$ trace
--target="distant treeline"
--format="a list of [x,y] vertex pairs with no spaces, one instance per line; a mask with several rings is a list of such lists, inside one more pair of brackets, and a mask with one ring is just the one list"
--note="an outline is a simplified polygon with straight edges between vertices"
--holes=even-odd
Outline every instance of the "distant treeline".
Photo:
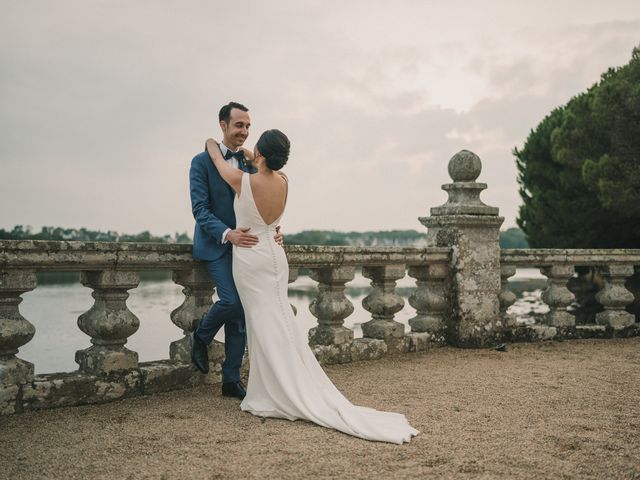
[[[426,246],[426,232],[419,232],[415,230],[403,230],[352,232],[342,232],[323,230],[306,230],[295,234],[285,233],[285,243],[289,245],[377,246],[398,246],[421,247]],[[0,229],[0,239],[19,240],[65,240],[88,241],[121,242],[192,243],[191,239],[187,233],[177,233],[173,235],[153,236],[148,230],[137,234],[121,234],[111,230],[106,232],[89,230],[84,228],[76,229],[67,229],[59,227],[43,227],[39,233],[32,232],[30,227],[17,225],[11,231]],[[528,243],[524,234],[519,228],[511,228],[500,232],[500,248],[528,248]]]
[[148,230],[137,234],[119,234],[118,232],[110,230],[105,232],[97,230],[91,230],[84,228],[76,229],[72,228],[52,227],[44,226],[39,233],[32,232],[31,227],[27,226],[17,225],[11,231],[0,229],[0,239],[17,240],[47,240],[90,241],[113,242],[143,242],[166,243],[191,243],[192,241],[187,233],[180,233],[176,232],[174,235],[154,236]]
[[421,246],[426,245],[426,233],[413,230],[374,231],[360,232],[344,232],[321,230],[306,230],[299,233],[293,234],[285,234],[285,240],[288,245],[321,245],[344,246]]
[[[295,234],[285,234],[286,244],[295,245],[374,246],[400,246],[421,247],[426,246],[426,232],[419,232],[415,230],[402,230],[355,232],[343,232],[320,230],[308,230]],[[528,248],[528,244],[524,233],[518,228],[511,228],[500,232],[500,248]]]

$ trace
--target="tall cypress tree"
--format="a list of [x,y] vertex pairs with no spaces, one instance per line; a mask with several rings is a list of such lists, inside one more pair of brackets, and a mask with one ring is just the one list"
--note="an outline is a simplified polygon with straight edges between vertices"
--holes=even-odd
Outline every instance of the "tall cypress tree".
[[640,248],[640,48],[635,48],[630,62],[625,66],[605,72],[599,82],[561,107],[554,110],[530,133],[522,150],[514,149],[518,171],[518,180],[523,204],[520,208],[517,223],[526,234],[530,245],[534,247],[579,248]]

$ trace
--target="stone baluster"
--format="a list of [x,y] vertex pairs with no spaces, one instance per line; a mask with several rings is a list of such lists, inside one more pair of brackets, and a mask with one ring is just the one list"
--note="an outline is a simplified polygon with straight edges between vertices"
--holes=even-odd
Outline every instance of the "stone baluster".
[[[3,400],[15,397],[19,385],[32,381],[34,369],[33,364],[16,357],[20,347],[29,342],[35,334],[35,327],[20,314],[19,305],[22,301],[21,295],[34,289],[37,284],[35,272],[28,270],[12,270],[10,271],[0,272],[0,413],[13,413],[13,405],[9,405]],[[3,386],[10,390],[3,393]]]
[[353,279],[355,275],[355,267],[347,266],[315,268],[311,270],[311,278],[318,282],[318,296],[311,303],[309,307],[310,311],[318,320],[318,326],[309,330],[309,340],[312,345],[336,345],[350,343],[353,339],[353,331],[343,325],[344,319],[353,313],[354,307],[345,294],[345,284]]
[[363,267],[362,272],[364,277],[371,279],[372,291],[362,302],[363,307],[372,314],[372,319],[362,325],[363,336],[367,338],[386,339],[404,337],[404,325],[394,320],[394,315],[404,307],[404,300],[396,291],[396,281],[405,276],[405,264],[396,264],[392,265]]
[[202,265],[190,270],[179,270],[173,272],[173,282],[184,287],[182,291],[185,296],[183,303],[170,313],[170,317],[173,323],[183,330],[184,335],[181,339],[174,341],[170,344],[170,359],[182,362],[191,362],[191,343],[190,336],[203,316],[207,313],[213,304],[212,297],[214,293],[214,286],[208,273]]
[[139,326],[139,319],[127,308],[126,301],[129,296],[128,290],[135,288],[140,283],[139,274],[133,271],[104,270],[100,271],[81,271],[81,284],[93,289],[92,295],[95,300],[94,305],[78,318],[78,326],[85,333],[91,337],[92,346],[86,349],[77,351],[75,359],[79,366],[81,372],[93,374],[104,374],[138,368],[138,354],[124,347],[129,336],[136,332]]
[[446,325],[444,316],[447,308],[446,289],[446,281],[448,274],[448,264],[432,264],[423,266],[410,266],[408,270],[409,276],[416,279],[416,290],[409,298],[409,304],[416,309],[416,316],[409,320],[412,332],[426,332],[438,337],[444,337]]
[[634,301],[634,296],[625,286],[626,279],[634,274],[634,269],[633,265],[610,265],[599,268],[599,271],[604,281],[604,287],[596,293],[596,299],[601,305],[605,307],[604,311],[596,314],[596,323],[609,326],[615,330],[619,330],[633,325],[635,321],[634,315],[626,311],[625,307]]
[[517,298],[515,294],[508,289],[508,279],[516,273],[517,269],[515,265],[502,264],[500,268],[501,284],[501,289],[499,295],[500,309],[500,313],[503,323],[503,328],[510,328],[516,325],[516,320],[515,315],[511,315],[507,313],[508,308],[515,303]]
[[540,270],[548,279],[546,288],[542,294],[542,300],[549,306],[550,310],[545,316],[544,322],[550,326],[559,327],[571,327],[575,325],[575,319],[573,315],[567,311],[567,307],[571,304],[574,299],[574,294],[567,287],[568,280],[574,275],[575,271],[574,266],[570,265],[553,265],[544,267]]
[[[296,267],[289,267],[288,285],[296,281],[298,277],[299,271],[300,270]],[[295,315],[297,315],[297,308],[292,304],[290,304],[291,307],[294,314]]]

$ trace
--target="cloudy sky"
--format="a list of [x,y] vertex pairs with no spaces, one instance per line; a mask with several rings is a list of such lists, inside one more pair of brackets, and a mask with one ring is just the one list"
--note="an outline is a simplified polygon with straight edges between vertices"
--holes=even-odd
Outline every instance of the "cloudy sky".
[[217,112],[230,99],[248,105],[253,123],[248,145],[252,146],[263,129],[280,127],[293,141],[290,162],[286,169],[291,181],[289,203],[283,225],[286,233],[309,229],[364,230],[423,228],[416,219],[447,199],[440,186],[448,182],[447,161],[463,147],[474,151],[484,160],[480,180],[490,186],[481,196],[486,203],[499,207],[507,227],[514,226],[519,202],[513,151],[549,111],[596,82],[603,70],[629,62],[632,48],[640,43],[640,3],[636,0],[472,1],[304,0],[224,2],[200,1],[0,1],[0,229],[17,225],[79,227],[134,233],[146,230],[161,234],[193,230],[188,191],[188,165],[207,137],[218,135]]

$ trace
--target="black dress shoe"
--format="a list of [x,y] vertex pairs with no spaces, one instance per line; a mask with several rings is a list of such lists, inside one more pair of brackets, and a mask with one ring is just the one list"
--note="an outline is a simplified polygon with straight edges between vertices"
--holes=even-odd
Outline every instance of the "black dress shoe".
[[207,345],[203,342],[196,336],[195,331],[191,333],[191,357],[193,362],[200,371],[205,374],[209,372],[208,351]]
[[246,395],[246,389],[242,382],[238,381],[239,382],[222,383],[222,395],[228,397],[235,397],[243,400]]

